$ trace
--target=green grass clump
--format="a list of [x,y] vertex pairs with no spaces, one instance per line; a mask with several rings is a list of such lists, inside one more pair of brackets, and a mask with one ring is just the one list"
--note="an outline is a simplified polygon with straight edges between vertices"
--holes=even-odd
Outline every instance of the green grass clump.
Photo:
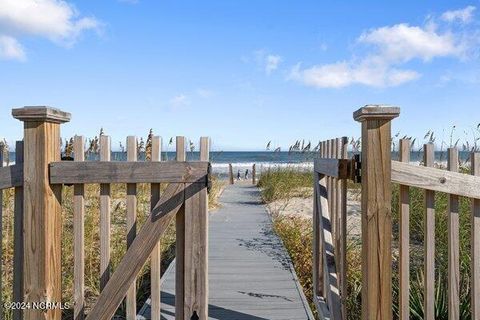
[[258,186],[262,189],[262,196],[264,201],[268,203],[277,200],[288,199],[295,196],[307,196],[311,195],[311,191],[313,184],[313,174],[309,171],[303,171],[295,167],[279,168],[270,169],[263,173],[262,173],[258,182]]

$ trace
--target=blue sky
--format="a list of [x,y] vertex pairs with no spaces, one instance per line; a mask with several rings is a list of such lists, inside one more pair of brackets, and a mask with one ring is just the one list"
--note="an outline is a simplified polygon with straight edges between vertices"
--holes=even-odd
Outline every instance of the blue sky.
[[316,141],[343,135],[356,136],[360,134],[359,125],[351,119],[353,111],[366,104],[391,104],[401,107],[401,116],[393,122],[393,132],[422,138],[428,129],[434,130],[439,140],[448,138],[451,126],[456,125],[455,137],[473,139],[474,129],[480,121],[480,22],[479,1],[291,1],[267,0],[197,1],[95,0],[73,1],[47,0],[0,0],[0,136],[11,142],[22,136],[21,124],[10,116],[10,108],[28,105],[49,105],[72,113],[72,122],[62,126],[62,137],[81,134],[91,138],[102,127],[111,137],[114,148],[129,135],[146,136],[150,128],[167,140],[174,135],[184,135],[196,142],[204,134],[212,137],[214,150],[263,150],[268,141],[285,149],[299,138]]

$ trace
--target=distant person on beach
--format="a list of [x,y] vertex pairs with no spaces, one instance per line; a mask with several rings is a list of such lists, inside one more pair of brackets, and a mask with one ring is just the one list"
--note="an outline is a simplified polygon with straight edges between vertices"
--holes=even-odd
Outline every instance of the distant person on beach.
[[238,170],[237,175],[237,180],[239,181],[241,179],[240,170]]
[[249,171],[250,170],[246,169],[245,174],[245,180],[249,179],[248,178]]

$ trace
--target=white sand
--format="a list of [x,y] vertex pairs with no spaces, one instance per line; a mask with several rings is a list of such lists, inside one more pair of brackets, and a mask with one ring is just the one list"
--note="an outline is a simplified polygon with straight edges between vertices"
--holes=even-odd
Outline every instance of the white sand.
[[[301,197],[294,197],[289,200],[278,200],[267,204],[268,210],[273,214],[278,214],[284,216],[299,216],[308,219],[312,219],[313,205],[313,197],[309,197],[305,198]],[[358,192],[352,192],[349,190],[347,197],[347,231],[350,236],[359,236],[361,233],[361,212],[360,197]]]

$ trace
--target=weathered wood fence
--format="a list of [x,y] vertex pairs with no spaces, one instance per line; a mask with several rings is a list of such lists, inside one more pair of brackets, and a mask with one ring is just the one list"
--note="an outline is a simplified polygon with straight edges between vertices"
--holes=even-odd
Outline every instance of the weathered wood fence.
[[[148,258],[151,257],[151,281],[152,319],[160,319],[160,269],[161,261],[159,241],[172,219],[176,217],[176,319],[208,319],[208,205],[207,188],[210,180],[209,139],[205,137],[200,139],[200,161],[186,162],[185,137],[176,137],[176,161],[161,162],[161,138],[156,136],[152,140],[151,160],[137,163],[137,142],[135,137],[127,137],[127,162],[110,161],[110,137],[102,135],[100,139],[100,161],[85,161],[84,154],[85,139],[81,136],[74,136],[74,161],[60,161],[60,124],[70,121],[70,114],[56,109],[45,107],[27,107],[13,110],[12,115],[24,123],[24,140],[16,143],[16,164],[0,168],[0,200],[5,188],[15,188],[14,225],[13,300],[27,306],[23,311],[15,310],[14,319],[60,319],[62,296],[61,242],[62,232],[62,185],[74,185],[73,213],[74,243],[74,318],[92,320],[112,318],[122,301],[126,297],[126,319],[136,319],[136,288],[135,279]],[[85,315],[85,269],[84,242],[85,184],[100,184],[100,295],[91,310]],[[111,269],[110,248],[111,219],[110,204],[111,200],[110,187],[112,183],[126,184],[127,251],[115,270]],[[137,232],[137,183],[151,183],[151,212],[147,220]],[[41,310],[32,307],[35,303],[50,303]],[[160,183],[168,183],[166,189],[160,194]],[[0,149],[0,158],[5,153]]]
[[409,223],[410,211],[409,187],[423,188],[425,193],[424,230],[424,319],[434,320],[435,286],[435,192],[447,193],[449,197],[447,213],[448,217],[448,305],[449,319],[460,319],[459,196],[471,198],[471,270],[470,275],[471,319],[480,319],[480,176],[480,153],[471,153],[471,175],[459,173],[458,149],[448,148],[448,171],[434,167],[434,144],[424,144],[423,166],[410,164],[410,140],[400,139],[399,161],[391,161],[391,120],[399,115],[399,108],[383,106],[365,106],[354,113],[354,119],[362,123],[361,158],[347,159],[345,138],[326,141],[321,144],[320,158],[314,161],[314,210],[313,214],[314,232],[313,254],[314,262],[313,270],[314,300],[321,317],[332,319],[347,319],[345,304],[346,290],[346,180],[361,182],[361,197],[362,217],[361,221],[362,261],[362,319],[392,319],[392,218],[391,213],[392,183],[399,184],[399,260],[398,264],[399,280],[399,319],[405,320],[410,318],[409,298],[410,294],[410,227]]

